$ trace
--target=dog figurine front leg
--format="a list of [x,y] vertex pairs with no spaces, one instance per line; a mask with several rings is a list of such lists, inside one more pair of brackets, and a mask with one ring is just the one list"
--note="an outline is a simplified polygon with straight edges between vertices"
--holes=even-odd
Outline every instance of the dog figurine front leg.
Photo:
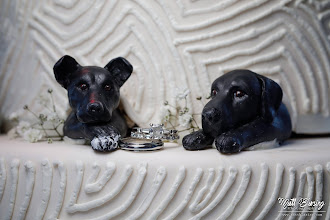
[[183,147],[187,150],[201,150],[209,148],[211,148],[211,146],[214,140],[214,138],[210,136],[205,134],[202,129],[185,136],[182,141],[183,145]]
[[119,132],[116,128],[116,124],[122,124],[121,128],[126,127],[124,123],[123,125],[119,119],[114,123],[94,124],[90,124],[82,123],[78,121],[74,113],[71,113],[65,123],[64,128],[64,132],[69,138],[76,139],[83,139],[91,141],[92,148],[97,151],[114,151],[118,146],[117,142],[120,136],[125,135],[125,131]]
[[279,142],[281,142],[286,139],[291,135],[291,123],[287,122],[291,120],[284,104],[281,104],[277,115],[272,122],[270,122],[261,117],[249,123],[230,131],[224,133],[219,136],[215,139],[215,145],[218,151],[226,154],[237,153],[246,148],[262,142],[271,141],[275,139]]

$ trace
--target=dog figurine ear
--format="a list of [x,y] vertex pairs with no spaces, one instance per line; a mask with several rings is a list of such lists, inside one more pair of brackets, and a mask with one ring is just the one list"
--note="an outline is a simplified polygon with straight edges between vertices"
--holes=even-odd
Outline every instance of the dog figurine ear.
[[104,68],[106,69],[114,76],[115,80],[120,87],[121,87],[130,76],[133,70],[133,67],[125,58],[121,57],[117,57],[117,58],[111,60]]
[[276,115],[276,113],[281,104],[282,100],[283,93],[281,88],[277,83],[272,80],[261,75],[257,74],[257,77],[261,84],[261,90],[262,88],[261,95],[261,115],[265,120],[269,121],[273,121],[273,120]]
[[54,74],[57,81],[60,84],[66,89],[69,82],[69,78],[70,74],[75,72],[76,71],[81,67],[77,62],[75,59],[68,55],[65,55],[56,62],[53,68]]

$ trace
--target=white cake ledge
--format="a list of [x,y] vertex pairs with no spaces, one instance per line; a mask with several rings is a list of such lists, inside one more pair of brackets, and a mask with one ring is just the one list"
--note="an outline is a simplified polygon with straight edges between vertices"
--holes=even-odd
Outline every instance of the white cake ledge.
[[[233,155],[223,155],[214,149],[199,151],[187,151],[177,144],[166,144],[163,150],[151,152],[132,152],[121,150],[109,153],[96,153],[88,145],[72,145],[62,142],[56,142],[49,144],[45,142],[31,143],[21,140],[9,140],[7,136],[0,136],[0,214],[9,218],[44,219],[134,219],[197,219],[201,218],[212,219],[224,218],[233,219],[274,219],[284,214],[280,212],[279,197],[295,198],[312,196],[312,200],[324,201],[325,205],[318,212],[325,220],[329,204],[330,144],[330,137],[287,140],[280,148],[255,151],[246,151]],[[313,210],[299,210],[303,213],[317,213]]]

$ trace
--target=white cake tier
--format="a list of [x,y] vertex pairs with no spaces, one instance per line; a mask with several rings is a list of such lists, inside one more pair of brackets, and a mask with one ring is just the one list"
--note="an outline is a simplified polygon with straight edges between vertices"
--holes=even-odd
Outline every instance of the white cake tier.
[[[132,152],[120,150],[110,153],[95,153],[90,146],[80,145],[72,145],[62,142],[32,144],[18,140],[9,140],[3,135],[0,139],[0,219],[7,219],[88,219],[195,219],[287,219],[286,215],[319,215],[321,219],[329,219],[330,173],[329,138],[297,139],[287,141],[284,146],[275,149],[255,151],[247,151],[234,155],[223,155],[214,149],[193,152],[187,151],[175,144],[166,144],[163,150],[151,152]],[[320,206],[310,209],[297,207],[288,213],[279,202],[280,198],[308,198],[314,201],[318,201]]]
[[36,0],[2,0],[0,7],[0,121],[27,104],[34,109],[38,109],[37,97],[49,88],[53,89],[58,111],[65,112],[68,106],[66,91],[59,86],[54,77],[52,68],[56,61],[65,54],[73,55],[80,64],[104,66],[114,57],[122,56],[128,59],[134,67],[134,72],[121,89],[122,101],[129,116],[141,127],[146,127],[150,123],[159,123],[162,117],[163,102],[168,101],[172,107],[179,105],[175,97],[177,87],[188,88],[191,92],[188,97],[189,114],[201,114],[203,103],[195,97],[206,97],[210,92],[211,83],[219,76],[234,69],[248,69],[267,76],[279,83],[284,90],[284,101],[290,112],[294,131],[301,133],[330,133],[330,109],[329,98],[330,76],[330,51],[329,2],[325,0],[202,0],[178,0],[174,1],[158,0],[113,0],[109,1],[57,0],[40,1]]

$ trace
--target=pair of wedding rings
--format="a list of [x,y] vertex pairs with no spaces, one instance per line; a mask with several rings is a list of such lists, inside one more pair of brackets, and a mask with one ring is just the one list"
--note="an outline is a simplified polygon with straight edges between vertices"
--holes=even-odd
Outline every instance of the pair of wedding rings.
[[168,141],[173,141],[179,139],[178,131],[176,130],[171,130],[165,129],[163,124],[150,124],[150,128],[141,128],[137,127],[133,128],[131,133],[131,137],[121,139],[119,143],[120,148],[124,150],[137,151],[149,151],[162,149],[164,145],[163,140]]

